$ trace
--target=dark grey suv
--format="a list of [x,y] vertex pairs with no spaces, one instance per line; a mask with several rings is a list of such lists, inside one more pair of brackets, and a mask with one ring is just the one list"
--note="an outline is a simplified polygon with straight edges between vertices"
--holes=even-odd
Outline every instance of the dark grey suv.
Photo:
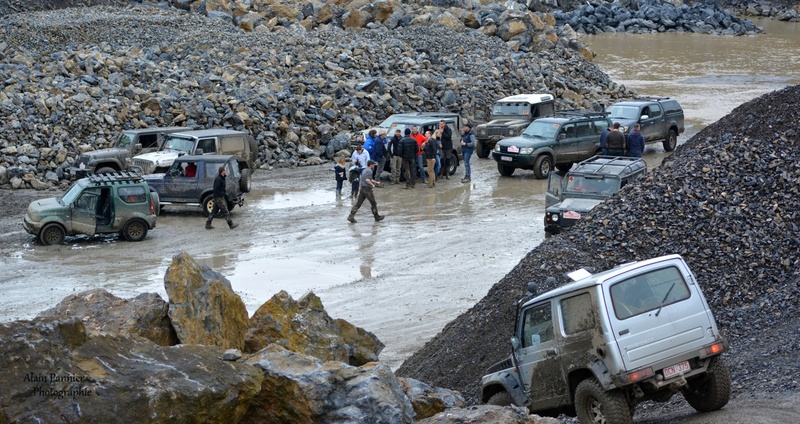
[[249,181],[244,181],[235,155],[184,155],[176,158],[166,173],[145,175],[144,178],[152,190],[158,193],[161,206],[169,205],[200,206],[206,215],[210,215],[213,208],[213,183],[221,166],[227,166],[226,186],[228,197],[228,209],[232,210],[236,204],[242,206],[244,202],[243,185],[249,185]]

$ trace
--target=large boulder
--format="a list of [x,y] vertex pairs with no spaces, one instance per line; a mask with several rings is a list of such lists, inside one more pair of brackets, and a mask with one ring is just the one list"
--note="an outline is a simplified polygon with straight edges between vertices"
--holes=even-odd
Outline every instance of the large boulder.
[[260,350],[272,343],[278,344],[287,349],[315,357],[325,361],[339,361],[355,366],[378,360],[378,356],[384,346],[375,335],[344,320],[331,318],[326,312],[320,299],[311,291],[296,301],[286,291],[281,291],[266,302],[256,311],[250,321],[245,340],[245,351],[252,353]]
[[203,423],[235,422],[243,416],[254,397],[260,390],[263,377],[260,371],[249,365],[222,360],[223,349],[210,346],[187,345],[164,347],[140,337],[97,336],[89,338],[80,319],[62,316],[0,324],[0,416],[0,422],[105,422],[150,423],[182,422]]
[[128,334],[132,334],[147,338],[159,345],[166,346],[174,345],[179,342],[177,336],[168,316],[168,305],[157,293],[144,293],[130,300],[119,298],[104,289],[94,289],[67,296],[54,307],[40,313],[37,317],[69,316],[81,319],[89,335],[117,335],[123,337]]
[[313,357],[293,352],[274,344],[254,355],[246,362],[263,371],[264,378],[261,391],[240,423],[274,423],[278,422],[297,423],[325,422],[376,423],[413,423],[414,411],[408,399],[404,394],[396,377],[387,365],[374,362],[357,367],[333,361],[325,362]]
[[232,289],[230,282],[222,275],[208,267],[199,265],[188,253],[182,252],[175,256],[165,275],[165,288],[169,297],[169,316],[181,343],[213,345],[225,348],[243,349],[245,333],[248,327],[248,313],[242,300]]
[[459,408],[449,409],[432,417],[417,421],[418,424],[455,424],[460,423],[483,424],[560,424],[560,420],[553,418],[542,417],[530,414],[526,408],[513,406],[504,407],[489,405],[483,405],[466,408]]
[[451,408],[461,408],[465,406],[465,401],[462,395],[456,391],[438,387],[432,387],[420,381],[410,378],[404,378],[400,377],[399,380],[402,390],[409,398],[415,413],[415,417],[417,420],[430,417]]

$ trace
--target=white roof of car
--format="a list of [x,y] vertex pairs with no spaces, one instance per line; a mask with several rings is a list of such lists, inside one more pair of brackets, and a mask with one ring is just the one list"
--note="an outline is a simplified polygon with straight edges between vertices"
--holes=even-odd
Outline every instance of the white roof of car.
[[506,97],[499,100],[499,102],[526,102],[532,104],[555,100],[553,96],[549,94],[539,93],[541,94],[522,94]]

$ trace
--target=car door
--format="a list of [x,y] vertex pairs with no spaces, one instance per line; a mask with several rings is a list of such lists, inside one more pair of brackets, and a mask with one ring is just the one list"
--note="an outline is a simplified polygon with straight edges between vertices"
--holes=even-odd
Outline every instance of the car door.
[[576,127],[574,123],[566,123],[560,130],[558,137],[558,142],[553,147],[556,163],[564,163],[576,161],[577,151],[577,142]]
[[579,161],[592,157],[599,148],[599,135],[595,133],[594,127],[591,121],[575,122],[576,130],[576,157],[572,160]]
[[520,361],[520,370],[523,381],[529,388],[532,409],[547,409],[557,406],[567,389],[558,359],[559,348],[553,321],[553,312],[550,300],[530,306],[521,313],[521,347],[517,353]]
[[164,176],[163,190],[160,194],[163,200],[174,202],[190,202],[194,201],[198,183],[198,175],[196,170],[193,176],[186,176],[186,168],[193,162],[197,168],[197,163],[194,161],[175,161]]
[[562,193],[563,189],[562,185],[563,181],[563,175],[558,172],[550,172],[548,176],[548,185],[546,195],[546,208],[556,204],[562,201]]
[[[664,135],[663,131],[665,127],[664,114],[661,106],[657,103],[653,103],[643,110],[642,119],[640,119],[640,131],[648,142],[662,139]],[[644,113],[647,112],[647,119],[644,119]]]
[[101,193],[101,189],[97,187],[88,187],[81,193],[71,205],[72,225],[73,233],[80,234],[94,235],[96,232],[96,217],[98,213],[98,206]]

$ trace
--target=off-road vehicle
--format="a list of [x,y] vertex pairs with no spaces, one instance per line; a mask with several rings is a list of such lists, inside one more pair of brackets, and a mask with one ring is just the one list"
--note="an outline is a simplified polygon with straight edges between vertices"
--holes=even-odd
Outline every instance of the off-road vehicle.
[[236,157],[231,155],[183,155],[174,160],[170,168],[163,174],[152,174],[143,176],[152,190],[158,194],[161,206],[174,205],[201,207],[203,211],[207,216],[211,214],[213,209],[213,184],[221,166],[226,166],[227,170],[226,183],[228,209],[232,210],[235,205],[243,206],[244,200],[243,187],[247,185],[248,192],[250,182],[243,179]]
[[103,174],[91,174],[87,177],[77,180],[65,194],[60,197],[37,200],[30,204],[24,217],[23,226],[27,232],[38,237],[41,243],[47,245],[60,244],[66,236],[82,234],[89,235],[112,233],[119,233],[128,241],[139,241],[145,238],[149,229],[155,228],[158,208],[158,196],[150,192],[148,186],[140,175],[124,171],[119,173]]
[[619,122],[626,135],[631,132],[634,123],[640,123],[640,130],[645,139],[646,143],[662,142],[665,151],[670,152],[676,148],[678,135],[684,132],[684,113],[677,100],[668,98],[658,98],[644,97],[633,100],[618,102],[612,105],[608,110],[612,122]]
[[[568,274],[574,281],[518,305],[510,357],[490,367],[482,379],[482,400],[488,404],[526,406],[530,411],[542,415],[565,414],[578,417],[581,423],[630,424],[636,404],[646,400],[665,402],[680,391],[692,407],[701,412],[717,410],[727,405],[730,394],[730,376],[721,354],[729,348],[719,330],[695,277],[684,260],[677,254],[622,265],[594,275],[585,268]],[[535,286],[531,284],[528,291],[535,293]]]
[[156,151],[163,141],[165,134],[188,130],[188,127],[167,127],[163,128],[153,128],[126,130],[121,133],[112,147],[88,152],[79,155],[73,167],[69,168],[69,173],[74,177],[81,178],[90,173],[110,173],[119,171],[128,170],[133,156]]
[[585,214],[629,183],[637,180],[646,174],[646,162],[640,158],[601,156],[595,156],[578,164],[566,174],[559,172],[551,172],[548,178],[548,186],[546,196],[546,210],[544,220],[545,237],[560,233],[563,229],[573,225]]
[[571,111],[558,111],[555,116],[536,119],[523,131],[522,135],[501,140],[494,146],[493,157],[502,176],[511,176],[516,168],[533,170],[536,178],[544,180],[555,167],[565,173],[575,163],[601,153],[599,146],[600,134],[612,124],[605,112]]
[[555,101],[553,96],[549,94],[521,94],[503,98],[497,101],[493,107],[490,122],[478,125],[475,130],[477,140],[476,153],[479,158],[488,158],[496,143],[503,138],[519,136],[534,119],[541,117],[554,115],[555,111]]
[[247,186],[249,192],[249,183],[258,153],[258,146],[256,141],[246,132],[223,129],[205,129],[207,130],[187,131],[168,134],[164,142],[158,151],[134,157],[133,161],[134,169],[139,171],[143,174],[164,173],[169,169],[176,158],[184,154],[201,155],[232,155],[236,156],[244,180],[248,182]]

